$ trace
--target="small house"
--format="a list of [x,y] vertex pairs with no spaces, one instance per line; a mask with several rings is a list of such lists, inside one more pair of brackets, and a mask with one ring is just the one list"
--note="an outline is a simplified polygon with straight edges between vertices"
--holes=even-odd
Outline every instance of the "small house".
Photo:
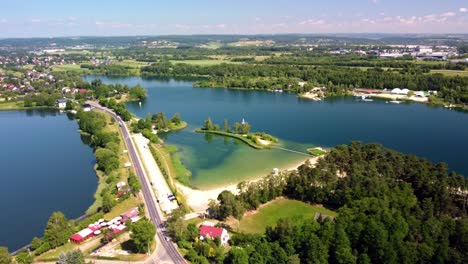
[[205,225],[201,225],[200,228],[199,234],[200,236],[200,240],[203,240],[207,238],[214,239],[218,237],[220,238],[221,242],[221,244],[225,244],[229,241],[230,237],[226,229],[212,226]]
[[56,102],[56,107],[58,107],[60,109],[65,109],[66,107],[66,105],[68,101],[68,99],[64,98],[62,99],[58,99]]

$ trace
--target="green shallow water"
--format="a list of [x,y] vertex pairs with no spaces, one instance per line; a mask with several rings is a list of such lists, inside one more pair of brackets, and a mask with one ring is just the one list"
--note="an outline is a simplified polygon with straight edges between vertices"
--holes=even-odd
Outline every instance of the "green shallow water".
[[[235,184],[243,180],[253,179],[264,176],[271,172],[274,168],[285,169],[292,167],[307,159],[307,156],[276,149],[257,150],[250,147],[236,139],[216,135],[202,134],[195,133],[189,129],[189,130],[177,133],[177,135],[171,134],[167,135],[168,142],[172,142],[179,147],[179,152],[176,154],[187,167],[191,169],[193,175],[191,183],[194,187],[201,189],[213,188],[222,185],[231,184]],[[177,137],[177,143],[170,139],[175,136]]]

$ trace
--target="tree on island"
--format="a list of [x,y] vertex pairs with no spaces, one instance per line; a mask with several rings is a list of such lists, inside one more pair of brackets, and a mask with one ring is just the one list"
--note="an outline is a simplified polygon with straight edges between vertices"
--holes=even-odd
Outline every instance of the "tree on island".
[[223,124],[224,122],[224,128],[225,132],[230,133],[231,131],[227,118],[226,120],[225,118]]
[[150,119],[154,122],[156,130],[157,129],[165,129],[169,127],[169,122],[166,117],[164,113],[162,112],[158,112],[160,113],[153,114],[152,118]]
[[239,134],[241,131],[241,124],[239,122],[235,122],[237,123],[234,123],[234,128],[233,126],[234,130],[234,133]]
[[171,122],[175,125],[180,125],[180,124],[182,121],[179,113],[175,113],[173,117],[171,118]]
[[144,218],[133,224],[130,228],[131,232],[130,236],[133,242],[138,253],[144,253],[148,252],[149,248],[148,248],[151,243],[153,242],[156,231],[153,225],[148,219]]
[[208,118],[204,123],[204,129],[207,130],[212,130],[213,128],[213,124],[211,118]]
[[251,127],[247,122],[243,122],[241,125],[240,129],[242,134],[248,134],[250,131]]

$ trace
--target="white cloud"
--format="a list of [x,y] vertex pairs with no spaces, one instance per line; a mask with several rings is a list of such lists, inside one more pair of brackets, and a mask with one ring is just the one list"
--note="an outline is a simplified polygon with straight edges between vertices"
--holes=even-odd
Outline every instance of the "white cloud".
[[226,28],[226,25],[224,24],[219,24],[215,26],[217,27],[216,28],[222,29]]
[[439,16],[444,17],[451,17],[456,16],[456,13],[452,12],[445,12],[447,13],[443,13]]
[[3,18],[1,20],[0,18],[0,23],[7,23],[8,22],[7,19]]
[[373,4],[377,4],[378,2],[378,0],[372,0],[371,1]]
[[31,19],[31,22],[34,23],[39,23],[42,21],[39,19]]
[[468,9],[463,7],[459,9],[459,12],[464,13],[468,12]]
[[175,27],[176,29],[187,30],[191,29],[191,26],[190,25],[180,24],[175,24]]
[[324,25],[325,23],[325,21],[321,19],[318,20],[314,19],[311,19],[307,20],[299,22],[299,25]]
[[111,22],[96,21],[95,24],[95,25],[99,27],[114,28],[127,28],[132,27],[132,24],[127,23]]

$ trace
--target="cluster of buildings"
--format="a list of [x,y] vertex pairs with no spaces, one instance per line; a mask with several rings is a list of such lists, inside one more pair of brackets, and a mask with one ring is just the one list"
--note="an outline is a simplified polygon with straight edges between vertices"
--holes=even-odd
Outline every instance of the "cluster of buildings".
[[137,222],[140,218],[139,215],[139,211],[137,207],[131,209],[117,217],[108,221],[103,220],[105,219],[100,219],[94,223],[91,224],[87,227],[69,237],[70,241],[78,244],[83,242],[88,239],[93,237],[98,236],[102,233],[102,229],[107,228],[113,231],[114,234],[118,234],[126,229],[125,223],[129,220],[133,222]]
[[356,49],[347,49],[341,48],[337,50],[330,51],[329,54],[336,54],[340,55],[353,53],[360,55],[376,55],[382,58],[399,58],[405,56],[409,56],[414,57],[418,59],[446,59],[451,56],[456,56],[458,55],[455,47],[443,46],[438,46],[434,47],[430,46],[410,45],[392,45],[387,49],[372,49],[368,50]]

